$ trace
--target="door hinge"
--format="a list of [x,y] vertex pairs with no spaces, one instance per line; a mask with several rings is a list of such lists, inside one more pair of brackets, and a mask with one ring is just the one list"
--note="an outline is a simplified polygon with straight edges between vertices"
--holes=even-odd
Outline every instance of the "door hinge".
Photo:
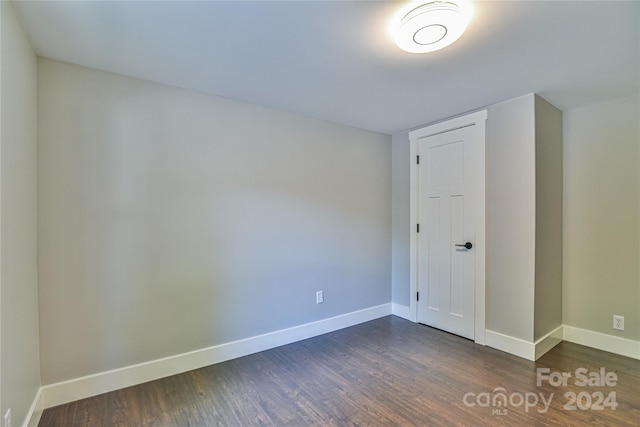
[[417,224],[417,230],[416,228],[418,234],[420,231],[420,224]]
[[415,156],[417,157],[417,164],[420,164],[420,156],[419,155]]
[[419,301],[419,292],[417,292],[416,295],[416,300]]

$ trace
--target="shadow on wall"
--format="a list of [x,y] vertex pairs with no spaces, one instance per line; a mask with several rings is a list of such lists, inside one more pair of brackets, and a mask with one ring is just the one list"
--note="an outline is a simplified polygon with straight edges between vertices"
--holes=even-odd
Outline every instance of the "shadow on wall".
[[[390,137],[303,117],[41,59],[42,125],[40,191],[41,243],[41,299],[43,380],[45,384],[165,357],[270,332],[389,302],[390,250]],[[315,291],[325,290],[325,304],[315,304]]]

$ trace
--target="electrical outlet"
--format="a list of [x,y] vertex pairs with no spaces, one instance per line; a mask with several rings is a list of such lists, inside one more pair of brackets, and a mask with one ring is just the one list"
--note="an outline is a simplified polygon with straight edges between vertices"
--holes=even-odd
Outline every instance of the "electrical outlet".
[[4,423],[3,427],[11,427],[11,408],[8,408],[4,416]]
[[624,331],[624,316],[614,315],[613,316],[613,329],[618,330]]
[[323,291],[317,291],[316,294],[316,303],[319,304],[323,303],[324,301],[324,295]]

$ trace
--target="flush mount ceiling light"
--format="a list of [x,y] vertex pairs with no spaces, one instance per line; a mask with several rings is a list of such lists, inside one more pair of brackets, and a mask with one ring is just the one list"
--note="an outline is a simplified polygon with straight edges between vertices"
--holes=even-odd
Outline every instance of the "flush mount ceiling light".
[[441,49],[455,42],[464,32],[471,16],[471,7],[467,0],[449,0],[447,1],[424,1],[411,3],[401,10],[392,22],[392,30],[397,46],[408,52],[415,53],[426,53]]

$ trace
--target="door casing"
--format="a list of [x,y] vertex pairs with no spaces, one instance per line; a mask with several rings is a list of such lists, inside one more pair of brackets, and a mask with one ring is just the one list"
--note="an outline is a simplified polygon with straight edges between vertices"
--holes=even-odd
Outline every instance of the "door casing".
[[417,244],[418,238],[417,226],[418,222],[418,179],[417,156],[417,139],[426,137],[469,126],[476,126],[481,137],[478,141],[481,145],[476,153],[475,200],[474,200],[476,212],[475,224],[476,232],[474,247],[475,261],[475,305],[474,326],[475,343],[485,345],[485,267],[486,251],[485,247],[486,233],[485,172],[486,130],[487,111],[483,110],[424,127],[410,132],[409,131],[410,193],[410,303],[409,311],[412,321],[417,322],[418,258]]

